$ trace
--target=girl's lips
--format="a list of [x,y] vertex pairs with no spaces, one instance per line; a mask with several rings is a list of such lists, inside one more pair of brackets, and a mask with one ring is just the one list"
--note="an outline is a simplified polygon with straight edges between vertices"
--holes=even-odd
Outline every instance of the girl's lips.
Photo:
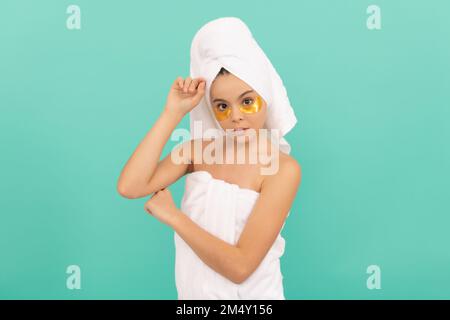
[[246,130],[249,128],[235,128],[234,131],[239,131]]

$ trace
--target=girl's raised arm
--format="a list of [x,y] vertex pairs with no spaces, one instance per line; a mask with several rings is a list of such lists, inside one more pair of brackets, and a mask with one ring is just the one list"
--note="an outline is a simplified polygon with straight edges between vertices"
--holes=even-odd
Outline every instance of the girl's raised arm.
[[125,165],[119,177],[117,185],[117,189],[120,194],[127,198],[140,198],[159,190],[174,182],[180,177],[185,174],[188,169],[189,163],[174,164],[168,155],[164,160],[160,161],[162,151],[170,136],[183,117],[199,103],[204,94],[205,86],[205,80],[201,78],[192,79],[188,76],[184,81],[182,77],[178,77],[171,86],[164,109],[154,125],[137,147]]

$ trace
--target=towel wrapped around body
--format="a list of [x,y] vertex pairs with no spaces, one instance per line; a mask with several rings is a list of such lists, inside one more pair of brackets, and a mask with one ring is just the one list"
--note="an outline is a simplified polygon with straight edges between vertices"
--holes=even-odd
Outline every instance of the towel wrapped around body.
[[[285,300],[280,266],[280,258],[284,253],[285,241],[280,233],[274,243],[258,267],[244,282],[237,284],[226,278],[205,264],[179,235],[175,232],[174,237],[176,253],[175,260],[175,274],[176,286],[179,300],[209,299],[220,300],[230,299],[239,300],[261,299],[274,300]],[[186,175],[185,190],[181,205],[181,211],[188,216],[201,227],[215,236],[233,245],[237,243],[249,216],[260,194],[254,190],[242,188],[237,185],[215,178],[207,171],[196,171]]]

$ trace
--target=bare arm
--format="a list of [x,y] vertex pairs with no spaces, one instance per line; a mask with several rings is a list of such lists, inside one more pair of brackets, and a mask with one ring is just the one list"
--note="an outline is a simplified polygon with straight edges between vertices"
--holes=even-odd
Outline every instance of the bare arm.
[[181,119],[178,117],[164,110],[153,126],[140,143],[127,162],[119,177],[118,186],[118,190],[121,195],[128,198],[135,198],[145,196],[142,192],[148,184],[152,177],[158,164],[161,153],[171,134]]
[[213,235],[200,227],[187,216],[180,212],[170,221],[173,228],[186,242],[194,251],[200,259],[217,272],[236,283],[242,283],[255,271],[273,244],[280,232],[294,199],[301,180],[301,168],[295,160],[291,159],[281,167],[277,174],[269,177],[265,180],[259,197],[236,245],[232,245]]
[[179,76],[172,85],[171,89],[168,96],[166,106],[153,126],[142,140],[125,165],[119,177],[117,185],[117,189],[120,194],[127,198],[140,198],[163,188],[172,183],[185,174],[188,169],[189,164],[185,162],[178,164],[172,162],[169,154],[164,160],[160,161],[162,151],[170,136],[185,114],[197,105],[204,94],[204,84],[201,80],[188,77],[185,81]]

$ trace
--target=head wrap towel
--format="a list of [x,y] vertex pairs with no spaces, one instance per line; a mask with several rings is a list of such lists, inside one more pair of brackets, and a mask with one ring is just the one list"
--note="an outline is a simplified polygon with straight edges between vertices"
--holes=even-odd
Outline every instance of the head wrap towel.
[[[205,95],[194,109],[190,113],[190,122],[191,138],[196,139],[202,137],[204,132],[209,129],[215,129],[224,132],[214,115],[210,102],[210,89],[213,81],[222,67],[226,69],[254,89],[267,102],[267,110],[266,129],[279,129],[279,146],[282,151],[290,153],[290,146],[283,136],[287,134],[298,122],[290,103],[286,90],[280,77],[270,61],[253,37],[247,25],[237,17],[224,17],[208,22],[199,29],[192,40],[191,48],[190,77],[195,78],[202,77],[206,79]],[[195,121],[202,121],[202,132],[194,131],[194,125]]]

